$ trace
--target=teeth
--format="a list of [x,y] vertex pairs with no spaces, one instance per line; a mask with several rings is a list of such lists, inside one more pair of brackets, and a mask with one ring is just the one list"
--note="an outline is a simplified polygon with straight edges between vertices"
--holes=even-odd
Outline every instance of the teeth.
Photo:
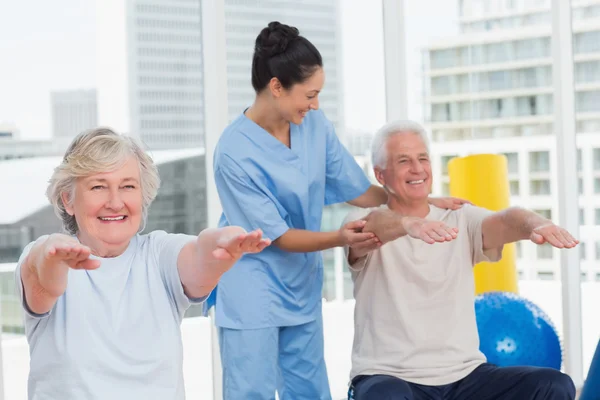
[[412,184],[419,184],[424,182],[424,180],[417,180],[415,181],[410,181],[407,183]]
[[112,217],[114,218],[106,217],[100,217],[101,220],[106,221],[115,221],[122,220],[126,217],[122,216],[118,216],[120,217]]

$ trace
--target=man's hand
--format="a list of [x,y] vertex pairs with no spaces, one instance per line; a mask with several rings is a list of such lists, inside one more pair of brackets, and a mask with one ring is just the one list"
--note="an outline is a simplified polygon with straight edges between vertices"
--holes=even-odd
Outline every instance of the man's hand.
[[242,257],[243,254],[248,253],[258,253],[271,244],[271,240],[262,238],[262,232],[260,229],[247,233],[242,227],[228,227],[227,229],[217,241],[217,247],[212,254],[216,259],[226,261],[235,261]]
[[440,221],[432,221],[416,217],[403,217],[402,223],[407,235],[416,239],[420,239],[430,244],[438,242],[445,242],[453,240],[457,237],[458,232],[458,228],[452,228]]
[[450,241],[457,237],[458,229],[449,227],[440,221],[432,221],[416,217],[406,217],[388,209],[379,209],[372,212],[364,218],[366,222],[362,232],[373,232],[380,241],[384,244],[405,235],[430,243]]
[[540,245],[546,243],[548,243],[557,248],[573,248],[580,242],[572,236],[568,231],[552,223],[550,223],[534,229],[531,234],[530,239],[533,243]]
[[442,209],[447,209],[456,210],[461,208],[465,204],[472,204],[470,201],[463,199],[452,197],[441,197],[437,198],[428,198],[428,203]]

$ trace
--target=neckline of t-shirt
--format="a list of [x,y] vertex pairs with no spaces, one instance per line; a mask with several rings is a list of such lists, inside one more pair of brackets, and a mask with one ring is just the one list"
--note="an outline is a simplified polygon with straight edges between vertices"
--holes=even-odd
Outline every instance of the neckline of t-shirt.
[[[92,254],[90,257],[92,259],[101,261],[103,263],[107,263],[117,262],[124,259],[128,258],[130,254],[134,251],[136,242],[137,242],[139,234],[137,234],[131,238],[127,247],[123,253],[115,257],[100,257]],[[74,234],[74,238],[80,242],[78,237]]]
[[[436,205],[429,204],[429,213],[423,218],[429,220],[430,220],[434,218],[436,214],[443,210],[438,207],[434,206]],[[379,207],[383,207],[389,210],[390,210],[387,204],[383,204]],[[440,215],[441,217],[441,212]]]

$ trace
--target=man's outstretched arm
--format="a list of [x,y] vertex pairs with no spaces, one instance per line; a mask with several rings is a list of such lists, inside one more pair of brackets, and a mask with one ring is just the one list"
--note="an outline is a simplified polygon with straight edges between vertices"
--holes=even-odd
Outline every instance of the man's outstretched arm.
[[576,246],[579,242],[566,230],[556,225],[551,221],[539,215],[532,211],[517,207],[512,207],[507,209],[497,212],[485,218],[482,222],[483,250],[486,250],[500,247],[505,244],[521,240],[530,240],[535,243],[540,245],[546,243],[558,248],[571,248]]

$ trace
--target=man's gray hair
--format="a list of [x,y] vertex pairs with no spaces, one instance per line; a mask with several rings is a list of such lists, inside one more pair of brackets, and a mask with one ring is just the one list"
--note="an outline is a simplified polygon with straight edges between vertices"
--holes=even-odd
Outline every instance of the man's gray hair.
[[426,131],[425,131],[424,127],[416,122],[408,120],[398,120],[387,123],[376,132],[372,141],[371,154],[373,167],[385,168],[387,161],[387,141],[393,136],[399,134],[413,133],[419,135],[429,153],[429,145]]

